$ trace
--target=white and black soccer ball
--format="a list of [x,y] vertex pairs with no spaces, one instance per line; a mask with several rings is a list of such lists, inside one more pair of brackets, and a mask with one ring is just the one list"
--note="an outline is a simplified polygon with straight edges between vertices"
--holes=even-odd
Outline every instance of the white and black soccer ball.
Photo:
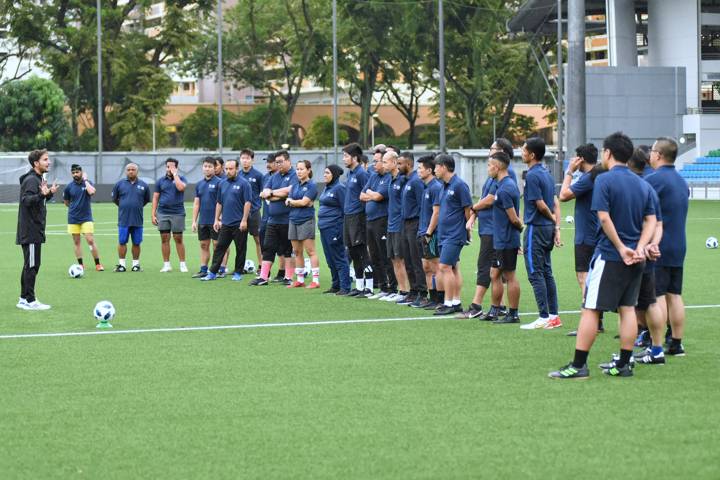
[[244,270],[248,273],[256,272],[255,271],[256,267],[253,261],[249,259],[247,259],[244,266]]
[[570,215],[569,215],[565,217],[565,219],[566,223],[570,224],[574,224],[574,217]]
[[717,239],[718,238],[710,236],[712,237],[708,237],[705,244],[706,248],[711,249],[717,249],[719,244]]
[[84,270],[82,266],[78,264],[73,264],[69,267],[68,272],[69,276],[73,278],[81,278],[84,274]]
[[107,322],[113,319],[116,313],[115,308],[111,302],[104,300],[97,303],[94,309],[94,317],[99,321],[103,322]]

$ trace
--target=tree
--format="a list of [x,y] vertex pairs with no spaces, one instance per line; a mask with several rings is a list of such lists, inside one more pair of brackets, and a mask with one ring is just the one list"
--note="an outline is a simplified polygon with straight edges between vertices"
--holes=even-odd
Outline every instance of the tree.
[[65,96],[60,88],[52,81],[36,77],[32,77],[26,80],[21,80],[8,83],[0,87],[0,149],[7,151],[26,151],[34,149],[45,148],[53,150],[62,150],[66,145],[69,139],[69,125],[64,113]]
[[[198,107],[196,111],[185,118],[181,123],[179,127],[180,139],[185,149],[200,149],[217,150],[218,146],[218,110],[205,107]],[[223,138],[227,138],[230,124],[237,122],[237,115],[227,110],[223,109]]]
[[[317,148],[332,147],[334,142],[333,129],[333,119],[326,115],[322,115],[314,118],[303,141],[303,147],[312,149]],[[348,140],[348,133],[344,130],[339,130],[338,134],[339,136],[338,140],[340,144],[345,144]]]
[[[0,10],[6,13],[11,36],[16,39],[20,46],[37,50],[40,60],[68,97],[73,133],[77,139],[79,115],[91,113],[96,126],[100,116],[103,121],[102,137],[104,150],[126,147],[135,141],[129,139],[123,142],[123,135],[133,135],[136,141],[145,142],[147,135],[135,136],[137,132],[146,132],[152,115],[162,115],[162,108],[170,93],[170,80],[165,68],[174,65],[180,52],[190,48],[199,36],[199,25],[216,3],[212,0],[165,0],[164,14],[159,24],[155,25],[145,18],[145,12],[156,2],[152,0],[103,1],[102,12],[103,97],[101,110],[97,109],[96,16],[95,2],[66,0],[51,2],[37,2],[33,0],[0,0]],[[113,129],[112,122],[121,123]]]

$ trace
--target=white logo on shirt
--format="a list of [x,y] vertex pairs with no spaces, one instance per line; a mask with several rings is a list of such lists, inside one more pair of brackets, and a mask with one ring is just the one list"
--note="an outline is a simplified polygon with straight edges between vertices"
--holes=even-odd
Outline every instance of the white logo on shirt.
[[405,188],[406,191],[409,191],[413,188],[409,185],[407,185]]
[[448,195],[454,195],[454,190],[448,190]]
[[141,186],[139,185],[138,184],[137,189],[142,190],[146,189],[143,187],[145,186]]
[[240,186],[238,185],[234,185],[232,188],[235,190],[240,190]]

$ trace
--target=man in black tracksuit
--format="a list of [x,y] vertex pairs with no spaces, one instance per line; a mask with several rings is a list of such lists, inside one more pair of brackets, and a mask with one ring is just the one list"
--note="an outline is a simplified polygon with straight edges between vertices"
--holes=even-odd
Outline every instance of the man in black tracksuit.
[[51,198],[58,188],[56,183],[48,186],[42,175],[49,170],[50,161],[46,150],[35,150],[30,153],[28,159],[32,169],[20,178],[20,194],[16,242],[23,249],[24,264],[21,276],[21,294],[16,307],[26,310],[49,310],[51,306],[40,303],[35,296],[35,281],[39,270],[41,257],[41,244],[45,242],[46,210],[46,201]]

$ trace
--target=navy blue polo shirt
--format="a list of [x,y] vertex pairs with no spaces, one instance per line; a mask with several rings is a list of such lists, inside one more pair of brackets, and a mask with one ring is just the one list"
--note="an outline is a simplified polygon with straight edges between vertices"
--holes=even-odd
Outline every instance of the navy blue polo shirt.
[[[598,176],[595,181],[591,207],[594,212],[604,211],[608,212],[619,237],[623,244],[630,248],[635,249],[641,234],[644,217],[656,213],[652,203],[652,198],[649,185],[625,166],[617,165],[606,173]],[[596,250],[600,252],[605,260],[621,262],[622,258],[612,243],[601,228],[598,233],[598,241]]]
[[536,204],[536,200],[543,200],[552,212],[554,208],[554,181],[550,173],[542,164],[539,163],[532,166],[527,172],[524,194],[524,223],[530,225],[555,225],[552,220],[538,212]]
[[[262,207],[261,224],[266,226],[269,216],[269,201],[261,199]],[[269,188],[270,177],[271,178],[273,174],[269,172],[262,175],[262,189]]]
[[87,193],[85,183],[82,179],[80,183],[74,181],[67,185],[63,192],[63,199],[69,202],[68,209],[68,224],[81,224],[85,222],[92,222],[93,220],[91,209],[91,196]]
[[252,192],[250,185],[242,176],[238,175],[232,180],[228,177],[221,181],[218,186],[217,202],[222,205],[222,224],[227,226],[234,227],[239,226],[242,220],[244,208],[246,202],[251,202]]
[[[662,213],[659,197],[651,185],[650,192],[652,201],[655,212],[656,218],[658,222],[663,222]],[[645,271],[648,272],[654,270],[657,263],[657,261],[653,261],[647,260],[645,266]],[[645,172],[641,176],[645,182]],[[650,173],[655,173],[652,169]]]
[[326,185],[319,199],[318,225],[320,229],[336,226],[342,226],[344,211],[343,209],[346,190],[346,186],[337,179],[332,183]]
[[686,224],[689,205],[689,189],[686,181],[682,178],[673,165],[662,165],[654,173],[646,177],[647,182],[651,185],[658,195],[663,216],[663,235],[660,245],[661,256],[657,261],[657,266],[678,267],[683,267],[687,247],[686,242]]
[[[268,224],[289,224],[289,216],[291,208],[285,205],[285,199],[275,201],[271,201],[268,209],[269,213]],[[298,182],[295,170],[291,168],[287,173],[283,174],[280,171],[273,174],[269,181],[268,186],[271,190],[275,190],[294,186]]]
[[[478,227],[478,236],[487,235],[492,235],[494,230],[493,225],[493,211],[492,206],[489,208],[480,210],[476,212]],[[497,188],[497,182],[493,177],[488,177],[485,182],[482,189],[480,198],[482,199],[489,195],[495,196]]]
[[472,206],[472,197],[468,186],[456,173],[444,186],[441,198],[438,226],[438,237],[440,245],[452,244],[463,245],[467,240],[467,232],[465,228],[466,223],[465,214],[465,208]]
[[308,221],[315,217],[315,213],[314,202],[317,197],[317,188],[315,182],[311,180],[308,180],[303,183],[298,182],[292,187],[289,198],[295,200],[299,200],[305,197],[309,198],[312,201],[308,207],[291,207],[289,218],[290,222],[296,225],[299,225]]
[[383,201],[376,201],[370,200],[365,203],[366,220],[369,221],[388,216],[388,192],[391,176],[387,174],[380,175],[376,173],[372,173],[369,178],[368,181],[363,190],[365,192],[369,189],[383,196]]
[[500,182],[496,182],[497,188],[495,194],[495,199],[491,210],[494,228],[493,233],[493,246],[495,250],[510,249],[520,248],[520,231],[512,225],[507,213],[507,209],[514,208],[518,217],[520,212],[520,194],[517,185],[510,176],[506,176]]
[[214,224],[218,190],[218,185],[223,181],[215,175],[208,180],[204,178],[197,183],[195,189],[195,197],[199,199],[199,207],[198,224],[203,225],[210,225]]
[[655,173],[655,169],[654,169],[650,166],[646,164],[644,168],[642,174],[643,179],[653,173]]
[[357,214],[364,211],[364,205],[359,199],[359,195],[365,186],[369,177],[369,175],[365,169],[359,165],[353,170],[348,170],[346,177],[346,190],[344,210],[345,215]]
[[434,206],[439,206],[442,193],[442,183],[434,177],[424,186],[422,198],[418,228],[418,238],[426,234],[431,220]]
[[259,196],[260,193],[263,188],[263,175],[257,170],[252,168],[247,172],[241,169],[239,174],[250,184],[252,192],[252,197],[251,201],[252,205],[251,209],[251,213],[257,212],[261,206],[261,200]]
[[127,178],[117,182],[114,187],[111,194],[113,200],[118,206],[118,226],[127,227],[143,227],[143,207],[151,201],[150,192],[150,188],[144,181],[137,179],[133,184]]
[[[175,185],[174,181],[165,176],[164,176],[156,181],[155,188],[155,192],[160,194],[158,204],[157,212],[161,214],[170,215],[185,215],[184,202],[184,192],[179,191]],[[184,176],[180,176],[180,180],[187,185],[187,181]]]
[[597,242],[597,235],[599,228],[599,224],[597,214],[591,208],[594,184],[593,175],[589,172],[582,174],[577,181],[569,187],[575,196],[574,216],[575,226],[575,232],[574,241],[575,245],[582,245],[595,246]]
[[396,233],[401,231],[403,221],[402,210],[402,194],[405,182],[405,176],[399,174],[393,179],[391,175],[388,195],[388,233]]
[[413,170],[407,178],[405,185],[402,192],[402,214],[404,220],[419,218],[424,189],[424,184],[418,175],[417,171]]

